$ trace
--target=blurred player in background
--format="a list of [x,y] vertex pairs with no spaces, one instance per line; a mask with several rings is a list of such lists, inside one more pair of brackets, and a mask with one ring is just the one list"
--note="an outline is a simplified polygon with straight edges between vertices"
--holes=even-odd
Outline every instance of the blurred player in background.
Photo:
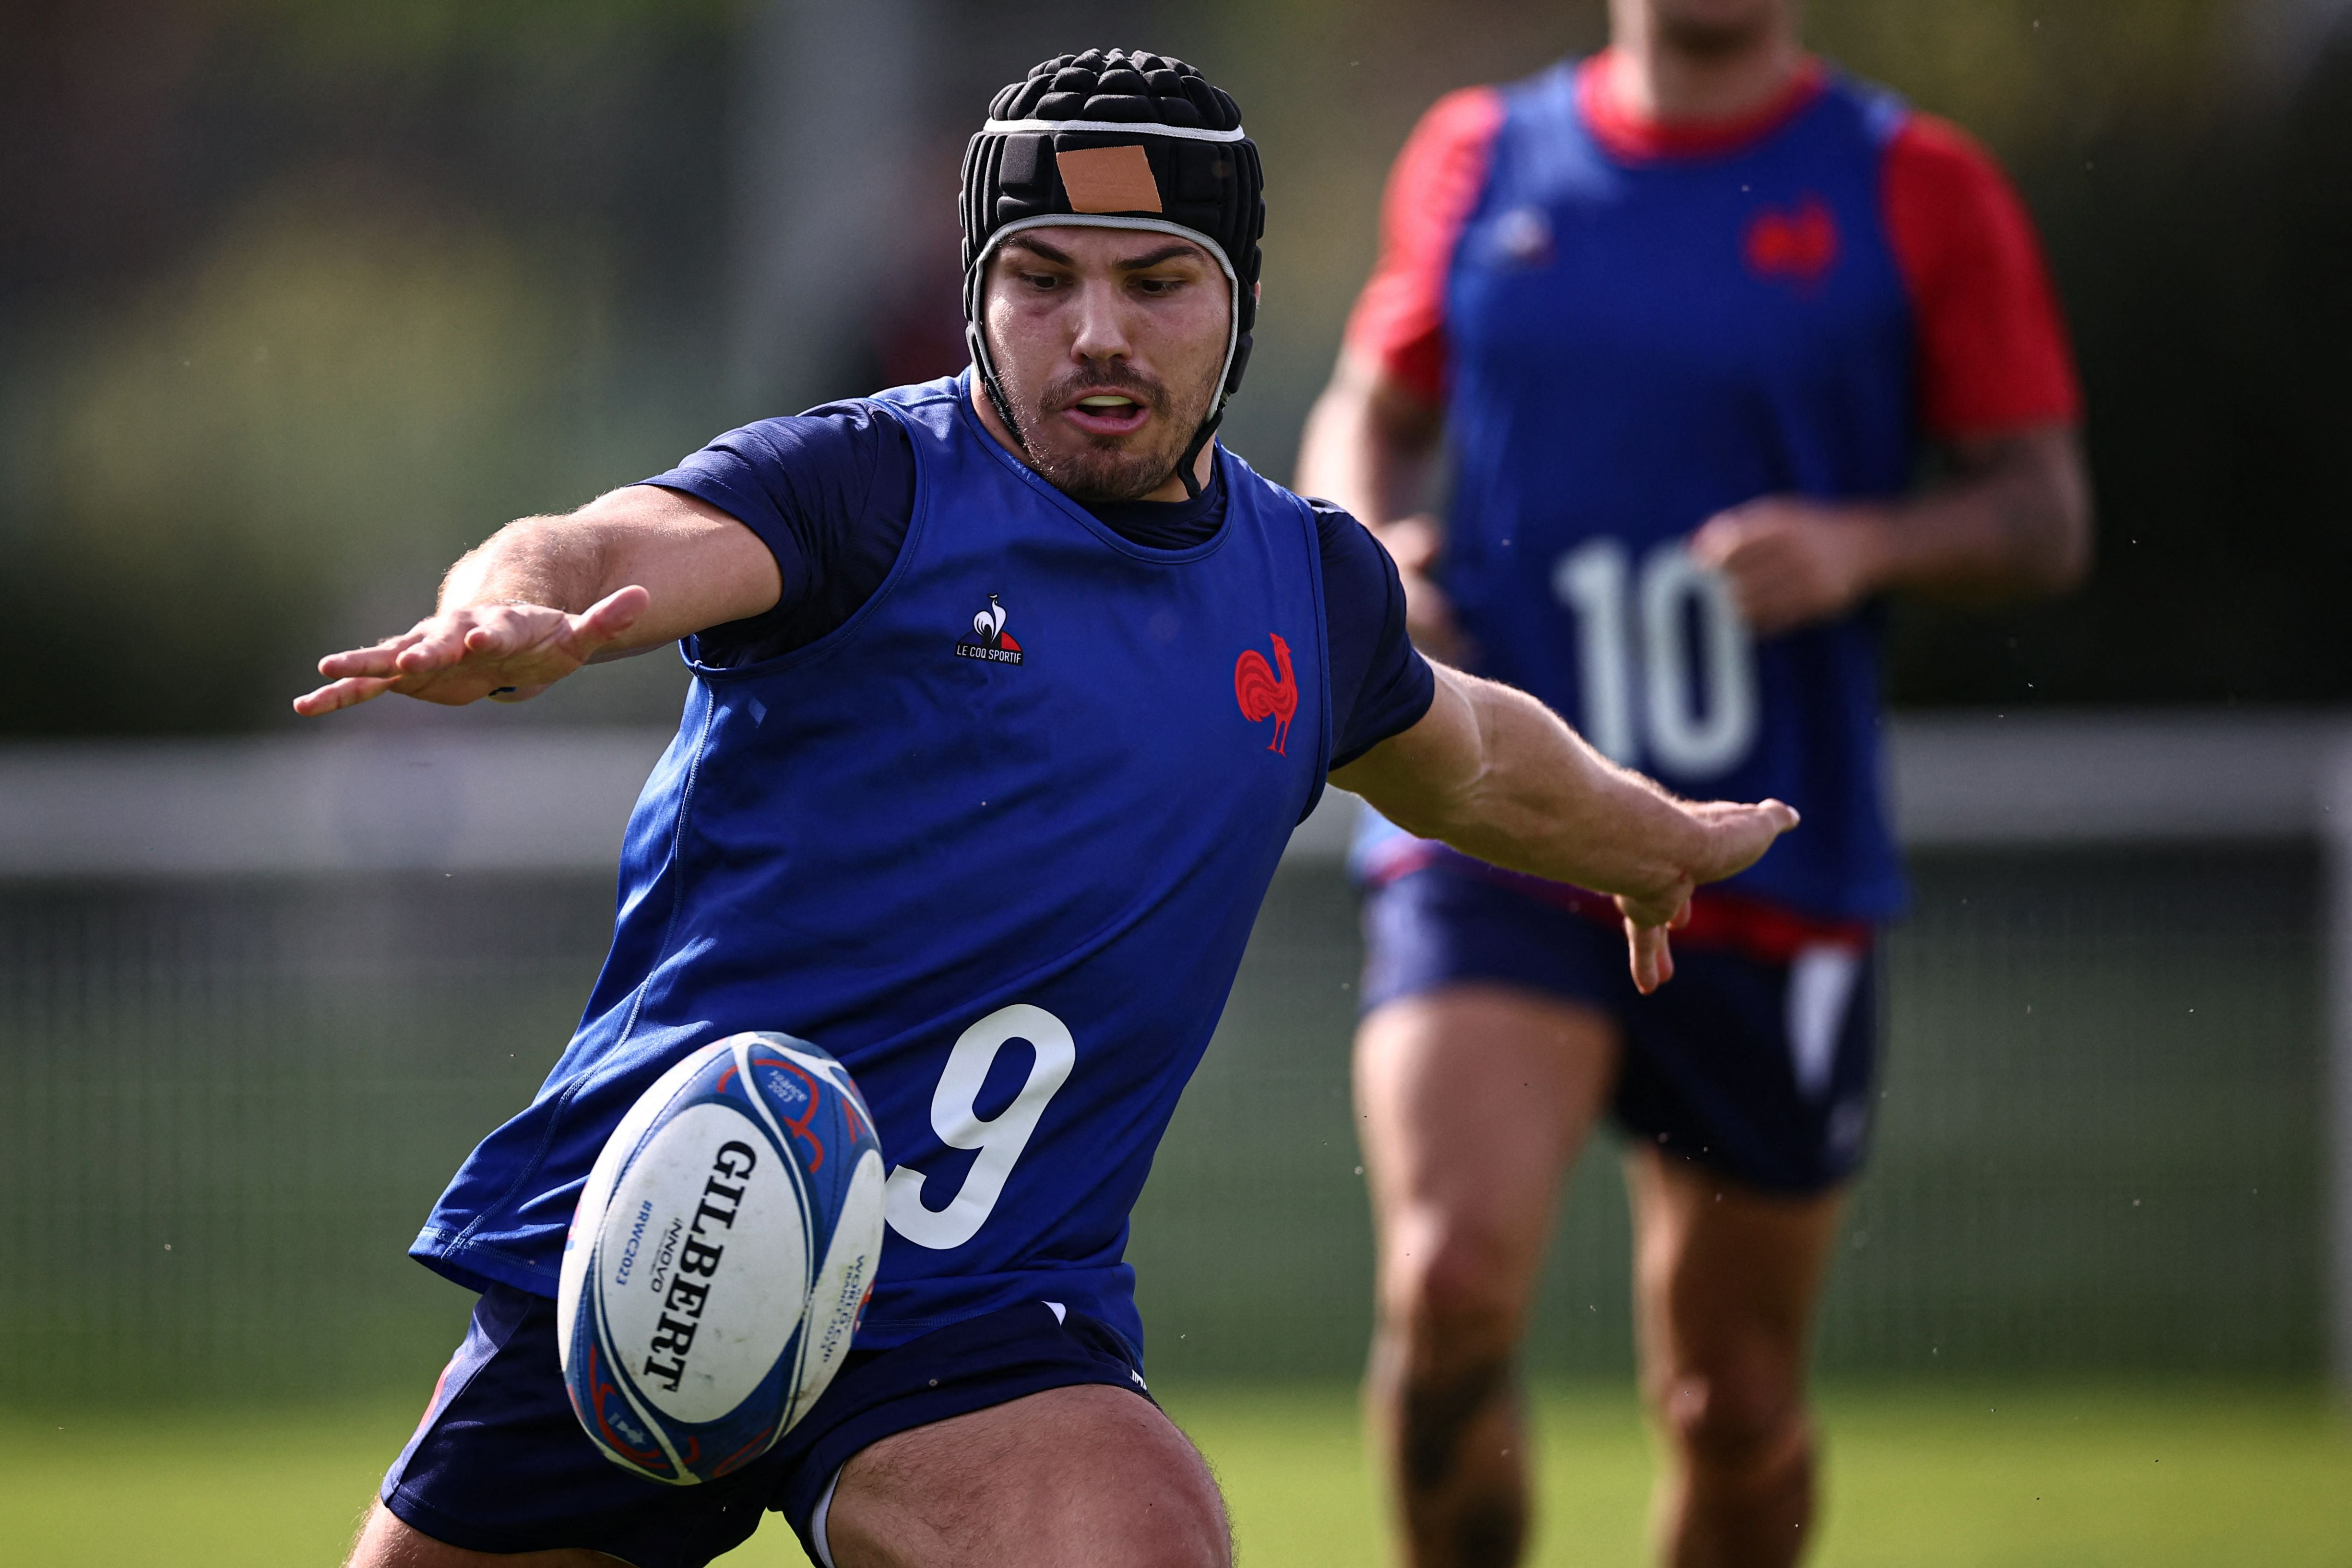
[[[1260,479],[1213,439],[1248,356],[1264,221],[1257,157],[1233,101],[1181,60],[1095,49],[1046,61],[999,94],[963,164],[967,373],[738,429],[672,470],[561,517],[516,521],[452,568],[436,614],[376,647],[330,656],[299,710],[321,715],[392,691],[446,704],[527,699],[590,661],[680,642],[694,677],[679,733],[643,793],[626,837],[615,942],[577,1033],[536,1100],[476,1148],[411,1251],[481,1296],[472,1329],[385,1483],[352,1559],[357,1568],[460,1568],[524,1552],[539,1567],[699,1568],[778,1510],[824,1568],[977,1563],[1213,1568],[1231,1553],[1214,1480],[1147,1392],[1126,1225],[1171,1112],[1209,1039],[1283,847],[1329,778],[1481,855],[1620,892],[1634,968],[1654,986],[1690,888],[1749,864],[1795,819],[1784,805],[1686,805],[1602,759],[1521,693],[1426,664],[1407,640],[1405,592],[1387,557],[1354,521]],[[616,1469],[589,1443],[564,1394],[551,1300],[582,1182],[623,1114],[669,1066],[711,1038],[777,1026],[824,1044],[855,1072],[890,1162],[885,1246],[866,1313],[837,1379],[778,1446],[710,1482],[674,1488]]]
[[[1356,1079],[1380,1238],[1379,1327],[1369,1383],[1413,1563],[1424,1568],[1516,1562],[1528,1528],[1527,1453],[1512,1371],[1562,1180],[1604,1108],[1629,1132],[1642,1384],[1669,1442],[1657,1515],[1664,1560],[1688,1568],[1791,1563],[1810,1534],[1814,1459],[1803,1391],[1810,1331],[1844,1189],[1864,1149],[1873,1100],[1875,932],[1903,897],[1880,780],[1880,596],[1900,589],[1981,597],[2059,592],[2085,572],[2091,539],[2074,375],[2035,237],[2003,175],[1959,131],[1827,68],[1800,46],[1796,0],[1612,0],[1612,47],[1507,88],[1459,91],[1429,110],[1392,171],[1379,266],[1355,310],[1336,375],[1309,423],[1297,480],[1373,525],[1403,568],[1419,646],[1542,698],[1610,755],[1698,795],[1780,796],[1805,813],[1806,832],[1695,906],[1675,987],[1643,997],[1609,958],[1614,911],[1577,889],[1504,871],[1377,822],[1359,847],[1369,952]],[[1444,527],[1423,512],[1442,456],[1452,485]]]

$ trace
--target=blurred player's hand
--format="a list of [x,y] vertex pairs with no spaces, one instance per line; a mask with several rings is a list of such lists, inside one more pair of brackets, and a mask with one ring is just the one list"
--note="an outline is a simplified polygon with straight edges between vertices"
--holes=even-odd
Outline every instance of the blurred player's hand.
[[1875,589],[1883,517],[1861,508],[1830,504],[1795,497],[1764,497],[1715,515],[1694,534],[1689,550],[1699,563],[1724,573],[1736,604],[1754,633],[1762,637],[1842,615]]
[[317,668],[331,682],[294,700],[295,710],[306,716],[319,716],[363,702],[389,691],[446,705],[462,705],[484,699],[518,702],[537,695],[607,648],[643,616],[651,598],[645,587],[631,585],[614,592],[577,616],[541,605],[489,604],[460,607],[428,617],[409,631],[368,647],[327,656]]
[[1408,632],[1415,646],[1425,655],[1459,668],[1474,668],[1476,647],[1460,630],[1450,599],[1433,575],[1444,542],[1442,527],[1428,515],[1398,519],[1373,531],[1396,563],[1407,599]]
[[1672,978],[1675,970],[1667,934],[1688,924],[1691,896],[1697,886],[1731,876],[1758,861],[1780,835],[1800,825],[1799,813],[1780,801],[1769,799],[1753,805],[1717,802],[1689,804],[1683,808],[1703,827],[1697,856],[1675,885],[1645,898],[1621,894],[1615,900],[1624,919],[1633,975],[1638,990],[1647,995]]

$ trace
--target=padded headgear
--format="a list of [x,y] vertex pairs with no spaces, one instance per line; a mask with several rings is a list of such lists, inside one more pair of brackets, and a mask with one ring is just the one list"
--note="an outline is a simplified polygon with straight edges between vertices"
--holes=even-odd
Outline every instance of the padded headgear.
[[1210,412],[1180,461],[1178,474],[1189,493],[1196,493],[1192,463],[1221,421],[1226,401],[1239,386],[1251,350],[1264,223],[1262,167],[1233,99],[1185,62],[1156,54],[1092,49],[1045,60],[994,96],[990,119],[966,149],[960,197],[967,339],[984,389],[1008,426],[1017,428],[982,329],[986,260],[1004,237],[1029,227],[1077,225],[1158,230],[1178,235],[1207,248],[1227,276],[1232,300],[1227,355]]

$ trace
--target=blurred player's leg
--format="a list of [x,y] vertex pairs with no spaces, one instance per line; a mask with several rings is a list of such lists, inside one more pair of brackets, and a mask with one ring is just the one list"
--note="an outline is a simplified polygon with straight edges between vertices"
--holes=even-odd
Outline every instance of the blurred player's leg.
[[1814,1443],[1804,1392],[1812,1315],[1837,1224],[1842,1198],[1836,1194],[1794,1199],[1764,1195],[1682,1160],[1639,1148],[1628,1162],[1635,1240],[1636,1320],[1643,1392],[1667,1439],[1669,1463],[1655,1504],[1661,1560],[1672,1568],[1780,1568],[1796,1562],[1809,1545],[1813,1507]]
[[826,1518],[825,1533],[835,1568],[961,1568],[966,1564],[1021,1564],[1027,1568],[1224,1568],[1232,1563],[1231,1534],[1214,1479],[1196,1449],[1154,1404],[1120,1389],[1094,1385],[1059,1388],[898,1434],[863,1450],[845,1467]]
[[1378,1325],[1366,1393],[1414,1568],[1478,1568],[1517,1562],[1529,1521],[1528,1466],[1513,1365],[1561,1184],[1609,1094],[1618,1052],[1616,1028],[1600,1013],[1523,991],[1484,985],[1457,985],[1383,1004],[1367,1016],[1357,1036],[1354,1082],[1379,1239]]

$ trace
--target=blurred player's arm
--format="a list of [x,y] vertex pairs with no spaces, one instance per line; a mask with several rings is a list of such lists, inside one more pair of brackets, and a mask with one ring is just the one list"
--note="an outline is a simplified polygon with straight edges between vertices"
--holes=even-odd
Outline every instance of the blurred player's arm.
[[1442,409],[1413,386],[1352,347],[1342,352],[1329,384],[1311,410],[1303,436],[1295,486],[1300,492],[1328,498],[1365,523],[1395,560],[1406,590],[1409,630],[1416,645],[1436,658],[1458,664],[1468,658],[1449,601],[1432,575],[1445,538],[1442,525],[1429,509],[1444,429]]
[[1798,820],[1795,811],[1774,800],[1752,805],[1682,802],[1648,779],[1609,762],[1540,703],[1512,689],[1435,664],[1436,688],[1424,718],[1330,775],[1332,784],[1362,796],[1383,816],[1414,835],[1439,839],[1490,863],[1614,895],[1626,919],[1635,984],[1648,993],[1674,973],[1665,931],[1683,919],[1693,889],[1746,868]]
[[1475,657],[1456,628],[1451,605],[1432,576],[1445,537],[1432,509],[1443,434],[1443,390],[1445,375],[1445,285],[1454,248],[1486,184],[1489,150],[1504,119],[1501,99],[1490,89],[1474,88],[1447,94],[1424,113],[1393,164],[1382,201],[1380,258],[1352,310],[1339,365],[1305,428],[1294,489],[1334,501],[1370,528],[1396,562],[1407,593],[1409,631],[1422,649],[1459,668]]
[[1342,352],[1330,383],[1308,415],[1297,466],[1297,489],[1330,500],[1377,532],[1407,519],[1426,515],[1443,434],[1442,410],[1404,382],[1352,348]]
[[2060,593],[2081,581],[2092,561],[2092,490],[2079,440],[2080,393],[2058,303],[2030,216],[1995,162],[1960,129],[1928,115],[1912,115],[1889,144],[1883,192],[1889,236],[1913,310],[1919,421],[1946,458],[1943,479],[1918,495],[1872,504],[1835,504],[1788,496],[1765,497],[1708,519],[1691,542],[1697,559],[1722,570],[1751,626],[1765,635],[1843,614],[1878,593],[1903,591],[1979,601]]
[[391,691],[447,705],[528,699],[585,664],[656,647],[708,627],[762,613],[777,604],[782,586],[774,556],[756,534],[720,509],[676,490],[637,484],[612,491],[568,515],[525,518],[510,523],[457,562],[444,579],[436,613],[400,636],[320,659],[318,668],[330,683],[295,700],[297,712],[320,716]]
[[2093,554],[2090,485],[2076,430],[2056,425],[1947,441],[1947,478],[1916,498],[1883,504],[1833,503],[1790,496],[1768,496],[1717,514],[1696,532],[1690,548],[1699,562],[1723,571],[1749,625],[1763,636],[1839,616],[1882,592],[1906,591],[1982,602],[2061,593],[2080,582]]

